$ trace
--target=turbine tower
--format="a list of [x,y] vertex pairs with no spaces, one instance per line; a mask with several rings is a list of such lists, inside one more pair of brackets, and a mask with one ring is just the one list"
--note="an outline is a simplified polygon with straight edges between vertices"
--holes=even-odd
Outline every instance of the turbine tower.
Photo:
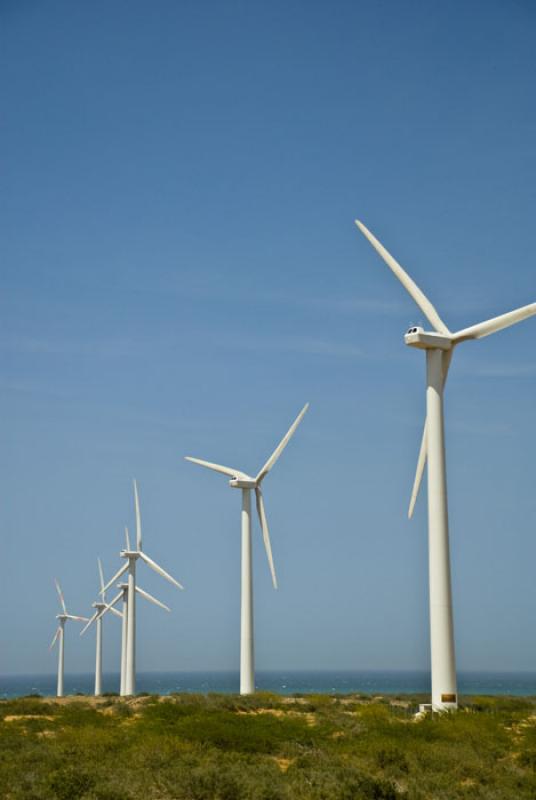
[[458,705],[453,627],[446,476],[443,404],[444,389],[455,346],[465,341],[482,338],[519,322],[536,314],[536,302],[453,333],[445,324],[432,304],[401,266],[366,227],[356,219],[356,225],[399,280],[431,324],[433,330],[425,331],[420,327],[411,327],[405,336],[405,344],[425,351],[427,365],[426,418],[408,516],[412,515],[426,460],[428,467],[429,588],[431,655],[432,705],[433,710],[456,709]]
[[239,470],[187,456],[187,460],[231,477],[229,487],[242,489],[241,533],[242,537],[241,564],[241,631],[240,664],[240,693],[244,695],[253,693],[255,689],[254,670],[253,600],[252,575],[251,522],[251,490],[255,491],[256,505],[274,588],[277,589],[277,582],[273,560],[269,533],[261,485],[265,477],[276,462],[293,435],[309,406],[307,403],[275,450],[256,476],[252,477]]
[[178,588],[185,588],[145,553],[142,549],[142,539],[141,520],[137,482],[133,480],[136,521],[136,550],[131,550],[128,533],[126,529],[127,549],[120,552],[120,557],[124,558],[126,562],[101,591],[101,595],[128,570],[128,603],[125,679],[125,695],[135,695],[136,611],[136,562],[140,558],[152,569]]
[[68,619],[87,622],[89,618],[68,614],[63,594],[57,579],[55,579],[55,584],[59,597],[62,609],[62,613],[56,615],[59,624],[49,648],[51,650],[59,638],[58,666],[57,687],[57,697],[64,697],[64,645],[65,623]]
[[[104,580],[101,561],[97,559],[100,584],[100,588],[102,595],[102,600],[92,603],[92,607],[96,610],[80,633],[81,637],[92,623],[96,621],[96,656],[95,679],[95,696],[100,696],[102,692],[102,612],[106,607],[104,587]],[[113,608],[110,610],[117,616],[122,617],[122,613]]]

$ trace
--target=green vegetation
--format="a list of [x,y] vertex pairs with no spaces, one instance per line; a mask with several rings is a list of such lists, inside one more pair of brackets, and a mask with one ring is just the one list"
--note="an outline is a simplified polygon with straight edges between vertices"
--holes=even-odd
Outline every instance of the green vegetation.
[[308,696],[285,698],[263,692],[252,697],[175,695],[168,697],[144,696],[125,700],[114,697],[56,700],[29,697],[0,702],[0,797],[9,800],[359,800],[448,800],[462,798],[493,800],[533,800],[536,796],[536,699],[472,698],[457,714],[414,720],[415,698],[383,699],[379,698]]

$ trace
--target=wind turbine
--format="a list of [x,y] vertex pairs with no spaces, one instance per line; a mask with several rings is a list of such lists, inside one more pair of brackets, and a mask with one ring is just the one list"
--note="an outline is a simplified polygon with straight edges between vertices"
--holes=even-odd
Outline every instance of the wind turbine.
[[152,569],[178,588],[185,588],[145,553],[142,549],[142,539],[141,520],[137,482],[133,480],[136,521],[136,550],[131,550],[128,533],[126,529],[126,550],[120,551],[120,557],[126,559],[126,562],[101,591],[101,595],[128,570],[128,602],[125,668],[125,695],[131,695],[135,694],[136,608],[136,562],[140,558]]
[[[120,685],[120,696],[126,696],[126,663],[127,641],[128,598],[128,583],[119,583],[117,587],[121,590],[109,604],[105,605],[101,613],[101,617],[108,611],[115,611],[114,606],[122,599],[123,612],[119,612],[123,618],[121,645],[121,662]],[[170,608],[137,585],[136,592],[147,600],[169,612]]]
[[[97,559],[102,600],[92,603],[92,607],[96,610],[80,633],[81,637],[92,623],[96,621],[96,656],[95,679],[95,696],[100,696],[102,692],[102,612],[106,607],[104,587],[104,580],[101,561]],[[114,608],[109,609],[117,616],[122,617],[122,614]]]
[[405,344],[426,351],[427,364],[426,418],[408,516],[412,515],[426,460],[428,468],[429,585],[430,607],[432,706],[434,710],[457,709],[457,692],[452,607],[449,544],[443,409],[444,388],[455,346],[465,341],[482,338],[519,322],[536,314],[536,302],[453,333],[445,324],[432,304],[401,266],[366,227],[356,219],[358,227],[417,304],[432,326],[432,331],[425,331],[420,327],[411,327],[405,335]]
[[187,456],[187,460],[230,477],[229,486],[242,489],[241,532],[242,536],[241,567],[241,635],[240,658],[240,694],[251,694],[255,691],[254,674],[253,598],[252,579],[251,520],[251,490],[255,491],[257,510],[274,588],[277,589],[277,582],[273,560],[268,526],[261,487],[263,480],[274,465],[290,440],[309,406],[307,402],[277,447],[256,476],[252,477],[239,470]]
[[58,672],[57,681],[57,697],[63,697],[64,693],[64,644],[65,622],[69,619],[77,621],[88,621],[87,617],[79,616],[68,614],[63,594],[57,579],[55,579],[55,584],[59,597],[63,613],[56,615],[59,624],[49,648],[51,650],[59,638]]

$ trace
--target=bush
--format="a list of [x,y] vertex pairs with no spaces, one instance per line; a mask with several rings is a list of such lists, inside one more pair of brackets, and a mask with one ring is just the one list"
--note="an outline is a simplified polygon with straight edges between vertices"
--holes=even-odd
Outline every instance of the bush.
[[532,770],[536,771],[536,750],[527,750],[519,754],[518,760],[519,764]]
[[88,774],[73,766],[68,766],[59,769],[51,773],[46,783],[48,790],[52,793],[52,797],[58,800],[76,800],[80,798],[90,790],[94,784],[94,779]]
[[305,770],[297,774],[296,789],[292,796],[304,800],[396,800],[400,797],[394,785],[390,782],[368,776],[353,767],[339,767],[335,769],[319,769]]
[[378,751],[376,758],[378,765],[381,769],[388,769],[398,773],[409,773],[409,766],[405,755],[398,747],[390,747],[388,748],[383,748]]

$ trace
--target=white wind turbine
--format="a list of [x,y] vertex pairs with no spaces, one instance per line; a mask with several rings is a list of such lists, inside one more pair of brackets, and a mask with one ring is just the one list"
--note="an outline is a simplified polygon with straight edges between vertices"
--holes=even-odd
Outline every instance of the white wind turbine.
[[[100,696],[102,692],[102,612],[106,607],[104,587],[104,580],[101,561],[97,559],[100,584],[100,589],[102,596],[102,600],[94,602],[91,606],[96,610],[80,633],[81,637],[92,623],[96,621],[96,656],[95,679],[95,696]],[[122,613],[113,608],[110,610],[117,616],[122,617]]]
[[251,694],[255,691],[254,670],[253,602],[252,575],[251,524],[251,491],[255,490],[257,510],[274,588],[278,588],[272,554],[269,532],[261,486],[264,479],[276,462],[291,438],[308,408],[309,404],[307,403],[275,450],[256,476],[252,477],[239,470],[187,456],[187,460],[231,477],[228,485],[242,490],[241,531],[242,535],[241,568],[241,635],[240,658],[240,694]]
[[[104,605],[100,615],[101,617],[109,611],[115,611],[115,613],[120,613],[123,619],[122,624],[121,651],[120,696],[126,696],[126,664],[127,642],[128,599],[128,583],[120,583],[117,585],[120,590],[119,592],[110,603]],[[170,608],[137,585],[135,588],[138,594],[147,600],[169,612]],[[122,612],[116,612],[114,606],[122,599]],[[130,550],[130,546],[127,527],[125,529],[127,544],[127,551]]]
[[135,667],[136,639],[136,562],[140,558],[152,569],[178,588],[185,588],[146,554],[142,549],[142,541],[141,520],[137,482],[133,481],[134,491],[136,522],[136,550],[131,550],[127,532],[127,549],[120,552],[120,557],[125,558],[126,562],[111,579],[101,591],[101,595],[128,570],[128,601],[126,651],[125,662],[125,695],[135,695],[135,682],[136,678]]
[[405,344],[425,350],[427,362],[426,417],[409,512],[411,518],[426,461],[428,465],[429,584],[431,649],[432,709],[444,710],[457,708],[457,693],[451,589],[443,409],[443,393],[454,348],[462,342],[487,336],[536,314],[536,302],[453,333],[441,319],[435,308],[400,265],[364,225],[356,220],[358,227],[415,301],[432,326],[432,331],[425,331],[420,327],[411,327],[405,336]]
[[65,623],[68,619],[87,622],[89,618],[68,614],[63,594],[57,579],[55,579],[55,584],[59,597],[63,613],[56,615],[59,624],[49,648],[51,650],[59,638],[58,670],[57,683],[57,697],[63,697],[64,691],[64,645]]

